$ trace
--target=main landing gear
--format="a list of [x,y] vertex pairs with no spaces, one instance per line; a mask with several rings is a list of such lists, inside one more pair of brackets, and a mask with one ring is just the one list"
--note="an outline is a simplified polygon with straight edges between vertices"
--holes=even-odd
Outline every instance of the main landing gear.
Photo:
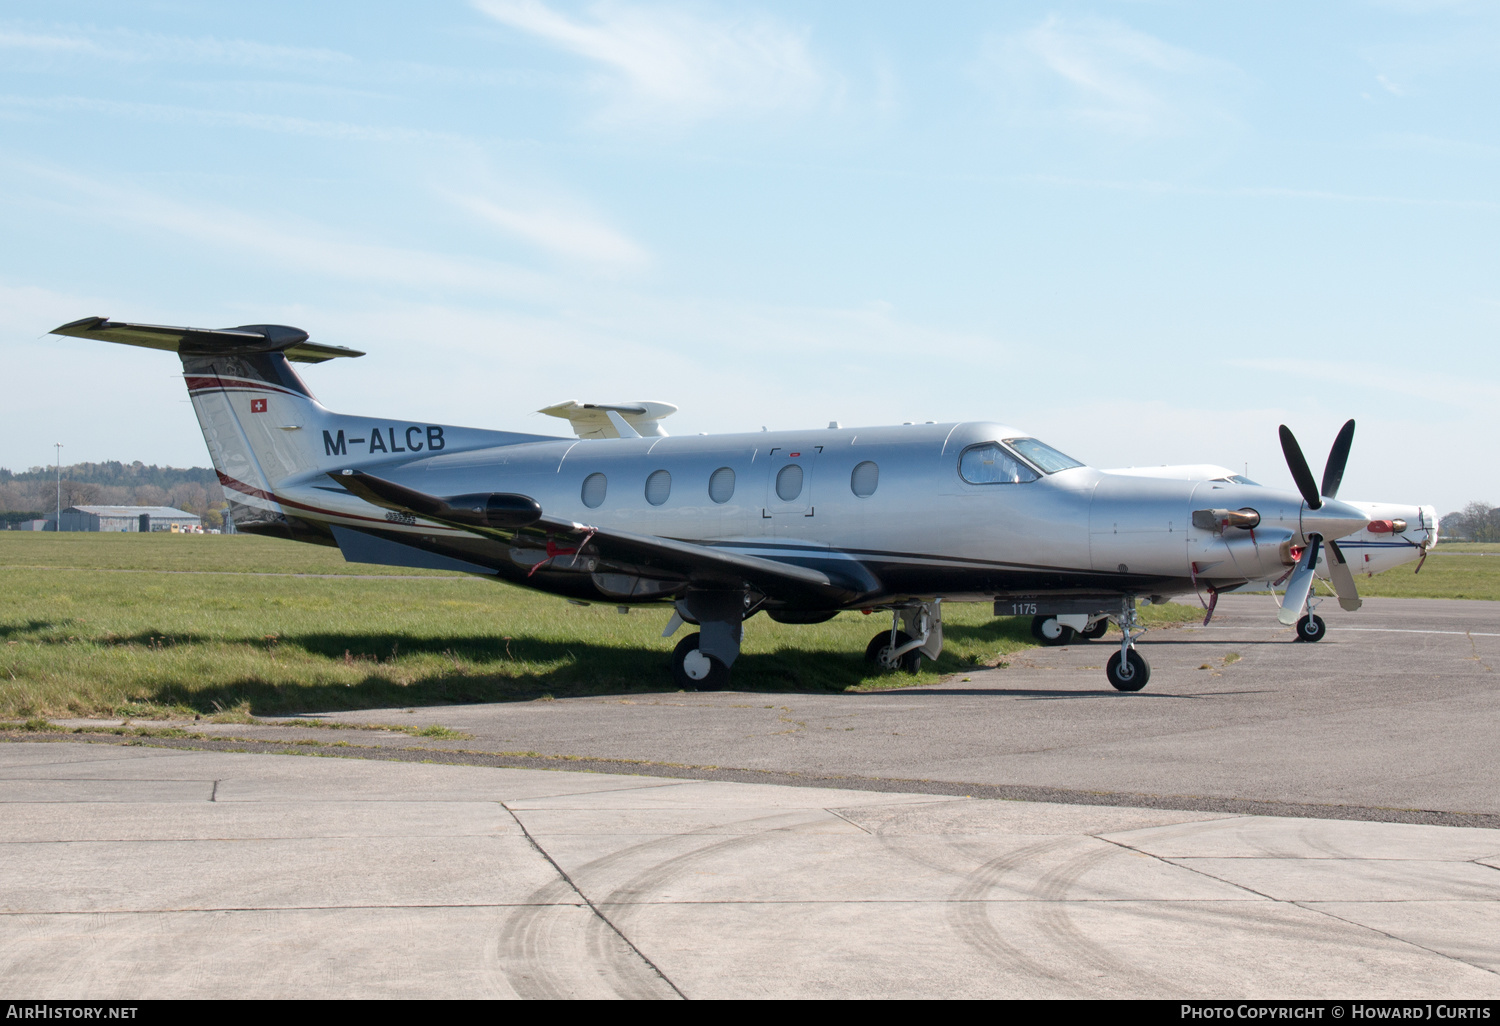
[[943,648],[940,599],[893,610],[892,628],[875,635],[867,646],[865,654],[866,661],[888,671],[918,672],[922,655],[935,660]]
[[711,691],[728,689],[730,682],[730,668],[739,655],[743,620],[757,611],[764,600],[742,591],[690,591],[677,604],[677,608],[662,637],[669,637],[686,622],[696,623],[701,629],[679,642],[674,651],[672,665],[674,681],[683,690]]
[[1083,614],[1070,615],[1039,615],[1032,618],[1031,633],[1044,646],[1058,646],[1070,644],[1077,638],[1091,641],[1101,638],[1108,631],[1109,619],[1107,615],[1101,614],[1096,617]]

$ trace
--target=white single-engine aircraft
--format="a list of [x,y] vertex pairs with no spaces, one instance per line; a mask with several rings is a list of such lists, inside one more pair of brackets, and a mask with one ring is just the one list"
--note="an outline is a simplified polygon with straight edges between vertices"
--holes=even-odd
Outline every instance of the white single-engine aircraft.
[[666,636],[686,622],[700,626],[673,653],[673,676],[684,689],[724,689],[740,649],[743,620],[762,610],[777,622],[812,624],[850,609],[890,611],[893,626],[873,637],[865,656],[883,667],[913,669],[942,650],[942,602],[993,601],[996,615],[1029,615],[1043,639],[1101,636],[1113,620],[1124,634],[1105,671],[1115,689],[1137,692],[1151,672],[1135,645],[1143,630],[1136,603],[1226,590],[1289,575],[1279,619],[1309,641],[1321,636],[1323,623],[1307,609],[1314,573],[1325,567],[1345,609],[1359,604],[1346,549],[1364,537],[1423,553],[1436,541],[1436,520],[1425,507],[1401,516],[1336,499],[1352,439],[1353,421],[1338,434],[1319,487],[1287,428],[1280,436],[1299,494],[1265,488],[1213,467],[1104,472],[1085,466],[1021,431],[987,422],[667,437],[658,422],[677,408],[665,403],[563,404],[542,411],[572,422],[577,439],[336,414],[318,404],[288,361],[316,363],[361,352],[311,342],[302,330],[272,324],[213,330],[124,323],[93,316],[64,325],[52,333],[175,351],[237,530],[339,547],[349,561],[480,573],[578,600],[629,604],[673,600],[676,608]]

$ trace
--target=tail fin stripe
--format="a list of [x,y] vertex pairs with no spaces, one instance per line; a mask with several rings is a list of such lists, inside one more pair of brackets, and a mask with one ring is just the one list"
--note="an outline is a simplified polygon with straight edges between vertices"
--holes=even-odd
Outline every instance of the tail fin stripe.
[[205,391],[243,391],[247,390],[276,392],[302,399],[309,398],[305,394],[267,382],[254,380],[216,377],[186,376],[185,381],[190,394]]

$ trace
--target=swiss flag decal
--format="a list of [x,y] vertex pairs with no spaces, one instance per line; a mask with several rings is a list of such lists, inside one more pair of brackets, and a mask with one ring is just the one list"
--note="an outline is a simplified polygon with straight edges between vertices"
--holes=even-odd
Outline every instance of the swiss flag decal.
[[263,398],[256,398],[251,400],[251,413],[262,413],[267,412],[267,399]]

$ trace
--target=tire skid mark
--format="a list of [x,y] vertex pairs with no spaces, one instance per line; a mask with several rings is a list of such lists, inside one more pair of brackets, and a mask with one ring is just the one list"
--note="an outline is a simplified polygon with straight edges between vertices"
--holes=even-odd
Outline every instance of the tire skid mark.
[[1034,958],[1004,936],[991,918],[990,902],[984,900],[990,892],[1014,871],[1034,859],[1069,844],[1070,838],[1052,838],[1007,853],[982,864],[970,872],[966,880],[954,891],[949,900],[949,920],[962,942],[1007,971],[1029,975],[1081,994],[1086,992],[1086,985],[1068,970],[1068,963]]
[[1162,996],[1175,991],[1170,982],[1141,966],[1122,961],[1078,927],[1069,908],[1076,883],[1082,876],[1111,859],[1124,856],[1127,850],[1112,844],[1073,856],[1045,874],[1032,888],[1031,893],[1041,904],[1029,906],[1040,929],[1072,958],[1088,965],[1108,987],[1117,982],[1130,982],[1132,989],[1149,986]]
[[[624,998],[660,997],[663,986],[680,995],[680,991],[595,907],[528,832],[526,836],[560,876],[535,890],[526,900],[536,903],[509,916],[499,938],[500,969],[514,990],[524,998],[551,999],[600,996],[588,986],[591,974],[605,993]],[[576,931],[569,911],[575,908],[587,909],[589,918],[583,925],[583,946],[599,968],[586,976],[559,972],[558,968],[580,965]]]
[[[559,912],[546,906],[563,900],[577,906],[589,878],[661,849],[672,850],[683,837],[706,836],[717,827],[706,827],[699,831],[654,837],[584,863],[573,871],[574,886],[559,880],[544,885],[525,900],[535,906],[518,911],[506,925],[501,947],[506,966],[517,963],[526,968],[526,976],[511,979],[512,987],[524,997],[552,998],[575,996],[573,982],[548,968],[554,964],[570,965],[577,957],[558,933]],[[654,864],[593,903],[597,906],[612,906],[613,930],[596,915],[587,935],[588,947],[610,968],[615,984],[611,989],[621,996],[660,996],[648,980],[642,981],[639,964],[627,957],[623,966],[618,935],[631,917],[629,891],[639,892],[654,881],[648,879],[662,868],[738,844],[758,840],[762,834],[728,836],[724,841]],[[747,824],[784,817],[781,811],[741,822]],[[669,869],[660,883],[678,874]],[[644,993],[634,993],[642,983],[647,984]]]

